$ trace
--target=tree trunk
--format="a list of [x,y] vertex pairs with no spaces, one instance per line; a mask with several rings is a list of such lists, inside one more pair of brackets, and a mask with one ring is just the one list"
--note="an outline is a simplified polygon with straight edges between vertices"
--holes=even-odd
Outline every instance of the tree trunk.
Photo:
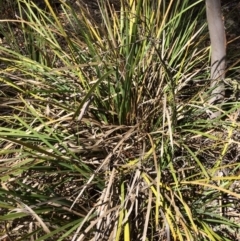
[[[225,89],[223,81],[225,77],[226,59],[226,39],[221,9],[221,4],[220,0],[206,0],[206,5],[207,19],[210,37],[211,45],[211,82],[212,80],[211,87],[211,94],[210,98],[208,102],[211,105],[217,104],[222,102],[224,98],[225,94]],[[215,112],[209,112],[211,119],[219,116],[221,114],[220,110]]]

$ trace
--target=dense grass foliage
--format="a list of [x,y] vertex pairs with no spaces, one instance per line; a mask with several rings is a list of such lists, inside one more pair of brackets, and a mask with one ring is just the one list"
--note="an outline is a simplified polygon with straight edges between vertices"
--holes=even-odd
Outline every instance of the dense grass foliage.
[[[208,32],[205,17],[204,1],[127,0],[115,5],[101,0],[94,12],[90,5],[63,2],[57,10],[46,0],[44,9],[32,1],[18,0],[18,19],[1,21],[2,42],[0,46],[1,121],[0,134],[1,151],[0,226],[0,238],[12,240],[69,240],[73,241],[88,240],[213,240],[239,240],[239,232],[239,110],[238,85],[233,83],[238,70],[235,58],[231,60],[230,75],[226,84],[229,95],[220,106],[208,106],[208,101],[210,90]],[[222,113],[218,118],[209,120],[206,111],[218,108]]]

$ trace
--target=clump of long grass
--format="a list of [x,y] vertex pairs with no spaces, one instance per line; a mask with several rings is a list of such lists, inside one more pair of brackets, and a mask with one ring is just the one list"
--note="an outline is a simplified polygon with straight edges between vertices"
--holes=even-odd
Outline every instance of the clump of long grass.
[[[239,226],[236,219],[231,219],[228,212],[235,212],[239,195],[234,184],[239,178],[236,174],[238,167],[237,161],[230,156],[238,149],[238,117],[234,114],[239,105],[230,105],[219,119],[207,120],[208,68],[208,50],[202,43],[206,37],[206,24],[198,24],[204,17],[204,9],[196,14],[202,1],[180,3],[176,1],[122,1],[120,10],[103,1],[99,1],[100,23],[91,18],[87,9],[82,6],[73,6],[62,3],[62,11],[57,14],[46,0],[48,12],[42,10],[36,5],[24,0],[19,2],[23,6],[22,19],[18,20],[22,40],[21,45],[11,32],[4,38],[13,39],[8,46],[0,46],[2,64],[1,75],[3,107],[1,119],[2,173],[1,204],[3,235],[17,238],[39,240],[130,240],[134,238],[140,240],[231,240],[232,234]],[[226,169],[230,172],[220,176]]]

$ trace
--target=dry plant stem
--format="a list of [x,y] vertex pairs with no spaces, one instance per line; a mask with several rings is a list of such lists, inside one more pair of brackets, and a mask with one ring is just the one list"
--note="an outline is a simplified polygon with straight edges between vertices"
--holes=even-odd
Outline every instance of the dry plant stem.
[[70,210],[71,209],[72,209],[78,199],[81,197],[88,185],[94,178],[96,173],[97,173],[105,167],[109,162],[111,158],[116,151],[122,144],[123,142],[136,132],[135,130],[138,126],[138,124],[137,124],[127,132],[126,133],[123,137],[117,144],[113,150],[113,152],[108,154],[108,155],[103,161],[99,167],[97,169],[94,174],[92,174],[90,178],[88,180],[85,186],[84,186],[79,194],[71,206]]
[[[224,85],[223,81],[225,77],[226,53],[226,39],[224,27],[221,10],[221,4],[220,0],[206,0],[206,9],[208,25],[210,37],[211,45],[211,78],[213,81],[211,84],[211,89],[213,89],[211,93],[211,97],[209,101],[210,105],[222,102],[225,94]],[[222,112],[218,111],[217,112],[211,113],[210,116],[211,119],[219,116]]]

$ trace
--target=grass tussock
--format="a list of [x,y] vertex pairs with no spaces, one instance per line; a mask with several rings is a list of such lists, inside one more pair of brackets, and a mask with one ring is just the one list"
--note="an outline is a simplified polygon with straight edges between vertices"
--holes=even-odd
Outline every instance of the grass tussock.
[[[121,5],[114,5],[110,2],[100,1],[96,10],[98,15],[95,19],[90,5],[70,4],[63,2],[56,12],[51,3],[46,0],[44,9],[33,1],[18,0],[19,15],[17,20],[0,21],[3,36],[0,51],[1,116],[0,139],[1,148],[0,155],[1,180],[0,197],[0,238],[14,240],[69,240],[73,241],[92,240],[238,240],[239,236],[239,117],[238,110],[240,106],[236,92],[228,86],[232,96],[220,106],[208,106],[209,81],[209,47],[204,44],[208,38],[203,1],[152,1],[148,0],[132,1],[121,1]],[[223,114],[216,119],[208,120],[207,109],[219,108]],[[232,73],[238,69],[233,65]]]

